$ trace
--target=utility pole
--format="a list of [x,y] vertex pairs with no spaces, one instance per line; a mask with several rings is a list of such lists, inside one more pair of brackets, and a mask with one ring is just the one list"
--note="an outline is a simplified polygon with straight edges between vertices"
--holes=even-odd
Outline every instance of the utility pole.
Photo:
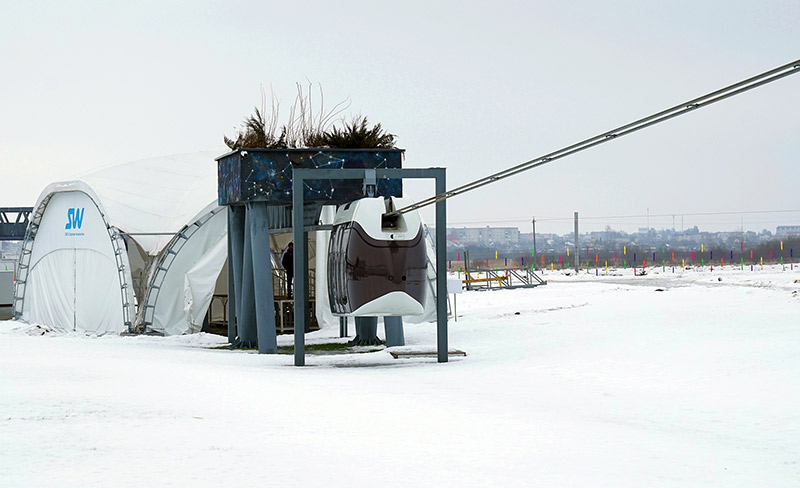
[[577,210],[574,214],[574,235],[575,245],[574,260],[576,274],[579,270],[579,239],[578,214]]
[[532,219],[533,242],[533,261],[532,270],[535,271],[536,261],[537,257],[536,246],[536,242],[535,221],[535,215]]

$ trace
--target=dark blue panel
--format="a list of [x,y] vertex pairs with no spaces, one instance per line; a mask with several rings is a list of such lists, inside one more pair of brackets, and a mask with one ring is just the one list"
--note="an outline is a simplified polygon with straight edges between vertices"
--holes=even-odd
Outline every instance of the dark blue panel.
[[[265,201],[271,204],[284,205],[292,203],[292,167],[337,169],[344,168],[402,168],[403,149],[371,149],[351,150],[329,149],[247,149],[233,152],[218,159],[218,179],[219,205],[225,205],[253,201]],[[307,180],[304,192],[305,202],[345,203],[363,196],[363,183],[358,180],[345,180],[326,179],[322,180]],[[377,182],[378,196],[402,196],[402,179],[384,179]]]

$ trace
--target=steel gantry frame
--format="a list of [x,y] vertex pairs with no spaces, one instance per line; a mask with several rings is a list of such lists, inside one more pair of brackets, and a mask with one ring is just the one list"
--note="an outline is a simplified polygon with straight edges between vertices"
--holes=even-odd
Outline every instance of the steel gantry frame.
[[[33,207],[2,207],[0,210],[0,240],[23,240],[27,227],[29,221],[29,217],[33,210]],[[17,214],[12,218],[10,214]]]
[[[436,195],[446,192],[446,168],[406,169],[322,169],[292,168],[293,216],[292,227],[294,250],[295,285],[294,306],[295,331],[294,336],[294,366],[305,366],[305,340],[304,333],[308,319],[307,247],[308,231],[304,224],[304,189],[306,180],[325,179],[359,179],[363,180],[392,179],[434,179]],[[435,204],[436,287],[437,335],[437,362],[448,362],[446,262],[446,201],[442,199]]]

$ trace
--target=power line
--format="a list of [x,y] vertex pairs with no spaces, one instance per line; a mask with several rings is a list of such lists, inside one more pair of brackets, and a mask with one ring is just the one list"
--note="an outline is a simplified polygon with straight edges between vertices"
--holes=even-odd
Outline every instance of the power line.
[[785,77],[800,71],[800,59],[707,94],[590,138],[469,183],[402,208],[390,213],[390,215],[397,215],[419,209],[454,196],[470,191],[573,154],[596,146],[620,137],[649,127],[656,124],[723,100]]

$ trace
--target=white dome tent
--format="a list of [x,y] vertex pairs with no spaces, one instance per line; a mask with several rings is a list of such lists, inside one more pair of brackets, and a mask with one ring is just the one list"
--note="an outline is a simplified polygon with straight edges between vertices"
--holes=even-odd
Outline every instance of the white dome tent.
[[79,181],[55,183],[45,188],[36,204],[23,247],[15,296],[15,316],[31,323],[38,323],[57,330],[73,330],[96,334],[119,333],[134,328],[135,303],[140,303],[139,320],[148,320],[150,329],[168,334],[198,332],[209,305],[216,281],[225,262],[226,222],[224,209],[217,206],[217,175],[215,158],[222,150],[149,159],[110,166],[83,176]]
[[133,318],[134,301],[131,276],[124,242],[117,229],[110,225],[103,206],[94,191],[82,181],[53,183],[47,187],[38,200],[31,218],[23,245],[15,291],[15,315],[30,323],[38,323],[60,331],[83,331],[100,335],[111,332],[118,333],[128,329]]

